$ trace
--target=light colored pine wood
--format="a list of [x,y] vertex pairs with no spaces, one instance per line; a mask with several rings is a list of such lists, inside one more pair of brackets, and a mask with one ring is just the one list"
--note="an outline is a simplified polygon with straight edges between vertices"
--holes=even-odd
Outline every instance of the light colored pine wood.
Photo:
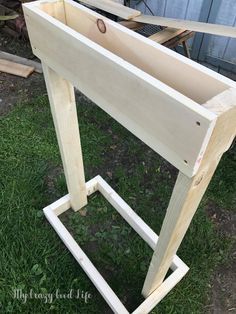
[[166,26],[181,29],[191,30],[192,31],[205,33],[224,36],[235,38],[236,38],[236,27],[223,25],[206,23],[187,20],[175,19],[157,16],[145,15],[141,15],[131,19],[137,22],[149,24]]
[[115,15],[127,20],[135,17],[140,15],[142,13],[141,12],[125,6],[120,3],[108,0],[81,0],[79,1],[85,4],[90,5],[97,8]]
[[78,126],[77,115],[74,92],[74,88],[69,82],[62,78],[45,64],[42,62],[44,76],[46,84],[54,123],[63,164],[68,190],[70,195],[72,208],[76,211],[80,209],[87,204],[87,196],[85,182],[81,147],[79,130]]
[[[130,31],[117,23],[105,18],[102,16],[85,8],[70,0],[65,0],[65,8],[67,19],[67,25],[81,34],[132,64],[166,84],[199,103],[202,104],[216,95],[225,90],[232,84],[232,81],[215,72],[208,69],[195,62],[187,60],[182,56],[164,47],[160,46],[139,34]],[[106,27],[106,33],[102,34],[98,29],[97,24],[98,17],[104,20]],[[173,67],[178,76],[173,76]],[[226,83],[225,87],[222,83]]]
[[[52,68],[56,69],[68,80],[81,91],[148,145],[188,176],[193,176],[199,166],[199,158],[203,153],[214,125],[215,115],[181,93],[186,87],[182,81],[191,86],[192,96],[202,97],[207,100],[210,95],[215,95],[227,88],[227,80],[220,76],[220,81],[214,72],[208,71],[203,67],[195,68],[195,63],[186,62],[186,58],[182,57],[159,45],[107,19],[105,20],[107,32],[102,35],[97,29],[96,20],[102,16],[80,5],[66,2],[66,9],[67,23],[74,28],[80,26],[82,35],[40,11],[31,10],[25,6],[25,15],[34,53]],[[91,41],[94,37],[97,42],[112,50],[112,52]],[[173,75],[173,69],[180,70],[178,78]],[[162,82],[162,78],[172,86],[176,86],[176,90]],[[90,73],[94,73],[95,80],[91,80]],[[58,41],[64,41],[58,50]],[[46,43],[50,42],[50,49]],[[190,73],[192,80],[188,80]],[[127,45],[129,39],[131,44]],[[114,46],[110,46],[113,41]],[[147,113],[152,111],[152,115]],[[196,124],[200,121],[200,126]]]
[[0,59],[0,72],[3,72],[26,78],[34,71],[34,67],[30,66],[23,65],[15,62],[9,61],[4,59]]
[[6,52],[0,51],[0,59],[2,59],[18,63],[29,66],[34,68],[34,71],[38,73],[42,73],[42,67],[40,63],[35,61],[31,60],[15,55],[11,54]]
[[[45,12],[51,16],[56,18],[58,20],[66,24],[66,17],[64,7],[64,1],[49,1],[47,0],[46,2],[42,1],[43,2],[36,2],[36,5],[38,5],[40,9],[41,9]],[[32,3],[33,7],[35,4],[33,3]]]
[[165,47],[172,48],[176,47],[176,46],[181,44],[183,45],[188,39],[192,38],[195,34],[195,32],[190,31],[186,30],[186,31],[168,41],[163,44]]
[[222,108],[217,113],[218,117],[212,134],[200,167],[195,177],[189,178],[183,174],[179,173],[171,198],[162,227],[157,245],[153,255],[145,281],[142,293],[146,297],[161,285],[175,255],[180,245],[192,219],[214,173],[223,153],[229,148],[236,134],[236,89],[230,89],[217,96],[207,102],[205,106],[214,110],[214,108]]
[[[131,19],[137,22],[148,24],[159,25],[182,29],[192,30],[192,31],[212,34],[236,38],[236,27],[229,26],[216,24],[206,23],[194,21],[177,19],[148,15],[144,15],[139,12],[136,17],[132,17],[128,14],[127,7],[120,5],[119,10],[114,10],[112,1],[106,0],[106,5],[103,4],[104,0],[82,0],[82,2],[89,4],[93,3],[93,7],[94,6],[110,13],[112,13],[127,20]],[[127,17],[124,17],[126,11],[127,13]]]
[[[41,1],[24,6],[25,15],[34,53],[44,61],[44,72],[60,149],[66,176],[69,194],[45,209],[46,216],[68,248],[87,273],[105,299],[114,311],[121,314],[129,313],[56,216],[67,210],[70,205],[76,210],[85,204],[90,193],[99,190],[126,220],[155,251],[148,272],[143,289],[146,300],[135,310],[135,314],[148,312],[165,296],[186,273],[189,268],[175,255],[223,153],[228,149],[236,133],[236,84],[229,80],[137,34],[70,0],[60,1],[49,0],[45,5]],[[92,179],[89,186],[85,185],[74,94],[71,83],[133,133],[174,165],[181,170],[178,176],[166,214],[159,238],[145,223],[99,176]],[[105,32],[101,33],[97,26],[97,19],[103,19]],[[175,271],[165,280],[166,273],[170,267]],[[191,157],[183,166],[184,156]],[[173,75],[173,69],[179,74],[177,80]],[[63,80],[56,72],[63,76]]]
[[184,29],[179,29],[167,27],[163,30],[156,33],[150,36],[149,35],[149,40],[150,39],[160,44],[162,44],[171,39],[177,36],[185,31]]
[[224,36],[236,38],[236,27],[234,27],[223,25],[206,23],[187,20],[175,19],[157,16],[148,15],[144,15],[139,11],[131,9],[121,4],[117,4],[109,0],[82,0],[81,2],[91,5],[95,7],[103,10],[128,20],[131,19],[137,22],[148,24],[159,25],[182,29],[192,30],[192,31]]
[[184,276],[187,273],[181,269],[177,269],[167,278],[165,280],[151,295],[144,300],[144,302],[131,314],[146,314],[151,312],[152,310],[175,286]]
[[[58,216],[70,208],[70,197],[69,194],[43,209],[43,210],[48,220],[64,243],[77,261],[97,288],[110,307],[113,309],[114,313],[123,314],[128,312],[116,295],[79,246],[68,231],[57,217]],[[86,183],[87,195],[91,194],[98,190],[114,207],[122,216],[153,249],[157,241],[158,237],[123,200],[103,179],[101,176],[97,176]],[[144,300],[132,314],[138,314],[149,313],[174,287],[185,275],[189,269],[187,266],[179,257],[175,256],[173,260],[172,267],[173,273],[163,282],[161,286],[152,293],[149,297]]]

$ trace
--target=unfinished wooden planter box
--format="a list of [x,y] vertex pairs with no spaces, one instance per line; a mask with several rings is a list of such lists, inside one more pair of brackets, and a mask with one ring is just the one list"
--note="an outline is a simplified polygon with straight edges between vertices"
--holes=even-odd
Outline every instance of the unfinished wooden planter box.
[[[65,244],[101,293],[115,313],[129,313],[57,217],[71,207],[76,211],[87,205],[87,196],[98,190],[103,194],[114,207],[152,248],[154,252],[144,284],[142,293],[146,299],[133,313],[148,313],[175,285],[187,273],[188,267],[175,255],[223,153],[229,148],[236,133],[236,84],[232,81],[102,16],[89,9],[70,0],[59,1],[49,0],[24,4],[24,11],[33,51],[42,61],[45,79],[65,173],[69,194],[44,209],[45,215]],[[85,184],[79,132],[73,86],[77,88],[95,103],[180,171],[168,207],[159,238],[146,224],[112,189],[99,175]],[[165,278],[170,266],[173,271],[169,277]]]

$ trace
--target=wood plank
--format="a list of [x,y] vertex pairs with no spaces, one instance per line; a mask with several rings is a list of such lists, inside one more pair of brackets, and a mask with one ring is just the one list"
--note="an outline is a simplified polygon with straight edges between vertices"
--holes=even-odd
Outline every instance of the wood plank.
[[64,169],[65,176],[73,210],[77,211],[87,204],[87,194],[85,182],[83,163],[78,124],[74,92],[73,86],[67,81],[62,78],[45,64],[42,62],[44,76],[49,97],[50,105],[56,132]]
[[134,21],[124,20],[119,22],[117,22],[121,25],[130,29],[134,31],[137,30],[141,29],[143,28],[145,24],[139,23]]
[[[180,55],[159,46],[140,35],[131,33],[126,29],[122,28],[119,24],[107,19],[100,15],[79,5],[73,1],[65,0],[65,7],[67,19],[67,25],[108,50],[134,65],[185,95],[199,103],[204,103],[218,93],[226,89],[232,82],[232,81],[194,62],[189,63]],[[97,23],[97,18],[102,18],[106,26],[106,32],[102,33],[98,30]],[[173,79],[173,67],[181,75],[180,79]],[[226,82],[227,86],[222,85]],[[198,92],[201,88],[201,93]]]
[[177,269],[167,278],[165,280],[155,291],[146,298],[143,302],[132,314],[143,314],[150,313],[153,308],[173,289],[176,285],[185,275],[187,271],[182,269]]
[[143,288],[142,294],[146,297],[161,285],[176,253],[180,245],[192,219],[212,177],[223,154],[230,146],[236,134],[236,89],[230,89],[213,98],[206,103],[206,107],[213,109],[218,107],[221,111],[217,111],[218,118],[205,153],[200,167],[195,177],[189,178],[183,174],[179,173],[170,201],[164,221],[161,230],[158,242],[153,255]]
[[[131,19],[137,22],[148,24],[159,25],[182,29],[192,30],[192,31],[224,36],[236,38],[236,27],[234,27],[223,25],[207,23],[193,21],[187,20],[176,19],[163,17],[158,16],[144,15],[139,11],[135,10],[136,12],[129,13],[128,9],[129,10],[134,10],[119,4],[115,4],[114,2],[107,0],[82,0],[81,2],[91,5],[95,7],[103,10],[128,20]],[[135,18],[131,16],[137,14]],[[115,7],[118,6],[118,8]]]
[[192,31],[205,33],[236,38],[236,27],[229,26],[223,25],[206,23],[187,20],[175,19],[163,17],[146,15],[142,15],[131,19],[137,22],[155,25],[159,25],[182,29],[192,30]]
[[[140,36],[115,22],[106,19],[106,34],[98,32],[96,22],[101,15],[75,3],[71,5],[66,1],[66,15],[68,24],[76,23],[69,9],[74,12],[81,28],[82,35],[52,18],[40,10],[35,13],[35,9],[31,10],[25,6],[25,15],[34,53],[61,74],[82,92],[109,114],[144,142],[186,174],[192,176],[198,166],[199,156],[204,150],[214,123],[215,115],[210,112],[195,102],[150,75],[155,67],[157,58],[160,65],[165,61],[165,52],[161,52],[162,61],[158,57],[159,53],[164,47]],[[211,76],[204,74],[205,70],[199,75],[208,82],[207,89],[199,83],[209,95],[212,86],[216,93],[228,87],[222,81],[212,80],[217,83],[211,86]],[[85,30],[90,37],[99,34],[98,41],[101,37],[100,44],[114,42],[114,52],[118,52],[118,56],[85,37]],[[185,58],[180,59],[178,55],[174,53],[173,57],[169,55],[169,67],[172,60],[177,63]],[[132,61],[134,55],[134,63],[147,70],[147,74],[127,61]],[[120,54],[121,43],[129,39],[128,48],[123,47]],[[181,61],[175,70],[183,64],[191,70],[192,66]],[[168,80],[174,80],[172,66]],[[199,94],[198,86],[194,85],[197,95],[202,94],[203,90]],[[194,74],[198,75],[198,71],[193,69]],[[163,75],[166,75],[167,71],[165,67]],[[197,125],[196,121],[200,121],[201,126]],[[160,67],[154,71],[161,72]],[[176,82],[182,81],[179,76]],[[93,72],[93,80],[90,79]],[[170,50],[166,49],[168,55]],[[50,46],[46,45],[50,41]],[[144,54],[145,50],[148,55]]]
[[0,59],[0,72],[3,72],[26,78],[31,74],[33,73],[35,67],[23,65],[15,62],[9,61],[4,59]]
[[[71,236],[70,234],[57,217],[56,217],[70,208],[70,195],[65,195],[65,196],[43,209],[44,213],[51,224],[62,240],[78,262],[88,275],[115,313],[129,313],[124,311],[124,307],[123,305],[105,281],[97,271],[81,249]],[[100,176],[97,176],[86,183],[87,193],[88,195],[93,193],[98,189],[117,210],[130,225],[136,227],[134,228],[143,239],[148,242],[151,247],[154,248],[158,238],[156,234],[136,215],[120,197]],[[164,281],[162,285],[141,304],[133,313],[138,314],[147,313],[151,311],[165,296],[183,277],[187,273],[189,269],[187,266],[179,257],[175,256],[172,265],[173,273]],[[142,233],[143,231],[147,236],[147,240]]]
[[160,44],[162,44],[171,39],[177,36],[185,31],[184,29],[179,29],[167,27],[163,30],[156,33],[150,36],[149,35],[149,40],[150,39]]
[[135,17],[140,15],[142,13],[141,12],[125,6],[120,3],[115,2],[108,0],[81,0],[79,1],[85,4],[90,5],[97,8],[115,15],[128,20]]
[[42,73],[42,67],[40,63],[32,60],[28,59],[15,55],[2,51],[0,51],[0,59],[2,59],[18,63],[29,66],[34,68],[34,71],[38,73]]
[[186,41],[191,38],[195,35],[195,32],[190,31],[186,30],[185,32],[179,35],[175,38],[173,38],[170,40],[164,43],[165,47],[172,48],[176,47],[176,45],[181,44],[185,41]]

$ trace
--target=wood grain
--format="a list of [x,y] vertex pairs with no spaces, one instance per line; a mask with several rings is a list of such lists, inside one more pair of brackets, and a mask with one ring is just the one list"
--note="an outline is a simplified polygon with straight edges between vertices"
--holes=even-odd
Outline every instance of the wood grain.
[[77,116],[74,92],[74,88],[69,82],[62,78],[45,64],[42,62],[44,76],[49,97],[50,105],[56,132],[61,155],[68,189],[71,199],[72,208],[76,211],[80,209],[87,204],[87,196],[85,182],[83,162]]
[[161,230],[158,242],[152,258],[142,291],[142,294],[146,297],[161,285],[176,253],[180,245],[192,219],[205,192],[212,177],[223,154],[230,146],[236,134],[236,89],[228,89],[228,90],[213,98],[204,105],[213,110],[217,108],[216,112],[218,116],[216,123],[200,167],[196,175],[192,178],[188,178],[184,174],[179,173],[170,201],[164,221]]
[[3,59],[0,59],[0,72],[3,72],[26,78],[31,74],[33,73],[34,69],[34,67],[30,66],[28,66],[17,63]]

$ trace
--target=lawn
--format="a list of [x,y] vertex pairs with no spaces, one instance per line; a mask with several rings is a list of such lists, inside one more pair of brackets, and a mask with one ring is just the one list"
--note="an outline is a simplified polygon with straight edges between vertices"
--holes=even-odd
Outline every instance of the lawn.
[[[0,215],[0,313],[92,313],[110,313],[109,308],[75,260],[62,243],[43,215],[42,208],[66,194],[66,186],[47,97],[43,95],[30,103],[20,104],[12,111],[0,119],[0,162],[1,208]],[[78,108],[82,146],[87,181],[99,173],[158,234],[177,174],[174,168],[117,123],[101,110],[80,97]],[[231,210],[236,207],[235,187],[235,149],[232,148],[223,158],[182,244],[178,254],[190,268],[189,273],[151,313],[198,313],[205,313],[211,289],[210,282],[215,269],[218,265],[226,262],[232,241],[218,230],[208,214],[208,208],[213,206]],[[144,242],[99,194],[94,194],[90,197],[83,216],[70,210],[62,215],[61,219],[130,311],[134,310],[142,301],[141,290],[152,252]],[[25,302],[13,296],[15,288],[27,293],[52,293],[54,297],[51,303],[42,299],[30,298]],[[91,293],[91,297],[86,303],[84,298],[78,298],[74,295],[78,291]],[[73,289],[73,298],[55,298],[56,291],[61,294],[67,293]]]

